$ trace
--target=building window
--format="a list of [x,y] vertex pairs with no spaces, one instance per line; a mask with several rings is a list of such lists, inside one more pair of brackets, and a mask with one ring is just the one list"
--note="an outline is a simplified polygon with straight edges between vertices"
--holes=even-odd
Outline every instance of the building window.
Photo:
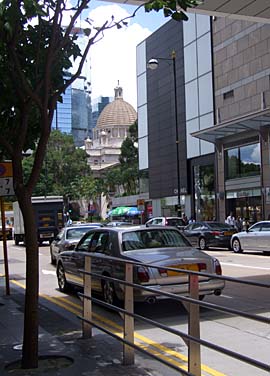
[[234,90],[230,90],[230,91],[224,93],[223,96],[224,100],[230,98],[234,97]]
[[261,166],[260,155],[260,146],[259,142],[254,144],[250,144],[226,150],[225,155],[226,179],[230,179],[246,177],[260,175]]

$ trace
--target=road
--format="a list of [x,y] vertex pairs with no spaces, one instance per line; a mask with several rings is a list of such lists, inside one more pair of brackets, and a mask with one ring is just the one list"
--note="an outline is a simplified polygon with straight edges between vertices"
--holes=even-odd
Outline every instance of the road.
[[[202,307],[200,312],[201,318],[200,328],[201,332],[201,338],[258,360],[265,363],[269,363],[270,336],[270,327],[265,324],[207,309]],[[220,260],[224,275],[243,279],[269,283],[270,279],[270,257],[259,253],[253,253],[235,254],[226,250],[212,250],[207,252]],[[227,282],[223,294],[219,297],[214,296],[206,297],[205,301],[251,313],[270,317],[270,308],[269,289],[267,289]],[[182,339],[142,322],[136,322],[135,340],[142,345],[153,349],[167,359],[170,356],[175,364],[186,364],[187,356],[187,348]],[[49,245],[39,247],[40,263],[40,294],[53,303],[77,315],[81,309],[81,303],[75,293],[68,295],[60,293],[57,287],[55,267],[50,264]],[[269,373],[252,366],[202,347],[203,376],[265,376]],[[137,304],[135,308],[136,313],[140,314],[176,329],[187,332],[187,314],[181,303],[170,301],[162,301],[154,305]],[[8,251],[9,269],[11,284],[16,284],[23,287],[25,283],[25,248],[21,246],[15,246],[13,241],[8,241]],[[122,320],[119,314],[94,305],[94,318],[105,323],[115,331],[119,331],[122,325]],[[176,376],[176,372],[169,369],[165,376]],[[4,275],[4,266],[2,261],[0,268],[0,273]]]

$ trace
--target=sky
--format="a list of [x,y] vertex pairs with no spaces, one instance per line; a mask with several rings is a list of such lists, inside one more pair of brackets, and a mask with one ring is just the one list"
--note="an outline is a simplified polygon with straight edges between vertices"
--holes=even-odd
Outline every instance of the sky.
[[[164,18],[162,12],[158,12],[145,13],[143,7],[130,22],[129,26],[121,29],[116,28],[108,30],[105,34],[104,38],[92,47],[90,53],[90,57],[87,64],[90,64],[90,68],[86,64],[84,73],[89,77],[88,70],[90,70],[90,77],[92,93],[92,100],[100,96],[105,96],[114,97],[114,89],[118,83],[123,89],[123,99],[128,102],[137,110],[136,68],[136,46],[168,20]],[[119,20],[133,13],[136,8],[135,6],[121,5],[113,3],[92,0],[92,7],[83,15],[92,19],[96,25],[100,24],[104,19],[110,19],[113,14],[116,20]]]

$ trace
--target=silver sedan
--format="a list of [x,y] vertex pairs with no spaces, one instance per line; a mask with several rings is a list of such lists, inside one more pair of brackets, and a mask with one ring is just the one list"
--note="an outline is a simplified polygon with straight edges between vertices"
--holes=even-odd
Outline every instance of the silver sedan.
[[[192,247],[188,241],[177,228],[169,227],[162,227],[158,226],[148,228],[137,226],[139,227],[127,227],[97,228],[84,235],[74,250],[61,252],[57,261],[57,274],[59,289],[64,292],[72,285],[82,287],[83,283],[83,276],[78,269],[83,269],[85,256],[89,254],[99,257],[92,257],[91,271],[101,276],[101,278],[92,277],[92,289],[96,292],[102,294],[105,301],[111,304],[124,299],[123,285],[102,278],[102,275],[124,280],[124,264],[118,261],[113,261],[111,257],[115,257],[157,266],[159,268],[152,268],[148,266],[142,266],[134,267],[134,282],[157,289],[161,292],[189,295],[187,274],[169,270],[165,267],[177,268],[214,274],[213,277],[199,276],[199,294],[201,299],[208,294],[220,295],[224,285],[224,280],[214,278],[215,275],[221,274],[221,268],[218,260],[197,249]],[[134,289],[134,301],[147,301],[152,303],[156,300],[165,297],[157,293],[139,289]]]
[[231,247],[235,253],[240,253],[244,251],[244,250],[259,251],[263,252],[270,255],[270,221],[260,221],[251,226],[247,231],[244,231],[234,234],[231,239]]

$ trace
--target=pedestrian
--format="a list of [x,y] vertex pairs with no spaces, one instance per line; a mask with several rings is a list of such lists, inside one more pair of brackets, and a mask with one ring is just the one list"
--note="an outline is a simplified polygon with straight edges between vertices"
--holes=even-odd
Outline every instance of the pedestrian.
[[194,217],[191,216],[188,222],[190,224],[195,222],[195,221]]
[[188,223],[188,219],[186,215],[184,214],[186,213],[183,213],[182,218],[183,221],[186,226]]
[[243,229],[244,231],[248,231],[249,225],[248,217],[247,219],[246,217],[243,221]]
[[239,216],[238,216],[235,221],[235,227],[238,232],[241,232],[243,229],[243,222],[241,217]]
[[235,226],[235,217],[234,217],[232,212],[231,211],[227,218],[225,222],[230,225],[233,226]]

